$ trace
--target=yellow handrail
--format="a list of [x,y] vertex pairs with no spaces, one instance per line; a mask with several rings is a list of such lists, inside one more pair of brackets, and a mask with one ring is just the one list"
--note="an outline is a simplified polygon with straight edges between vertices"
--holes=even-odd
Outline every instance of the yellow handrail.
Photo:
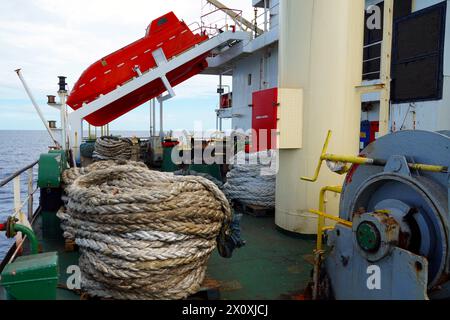
[[325,196],[327,192],[332,192],[338,194],[342,193],[343,187],[341,186],[327,186],[322,188],[320,192],[319,203],[319,210],[310,210],[311,213],[318,215],[318,219],[317,242],[316,249],[314,253],[315,259],[314,265],[313,280],[314,284],[313,291],[313,300],[316,300],[318,296],[320,273],[320,269],[322,261],[323,251],[323,233],[327,230],[331,230],[335,227],[326,227],[325,225],[326,219],[332,220],[347,226],[352,226],[352,223],[348,221],[339,218],[325,213]]
[[[338,194],[342,193],[342,186],[327,186],[323,188],[322,188],[320,192],[319,203],[319,211],[316,212],[322,213],[325,212],[325,196],[327,192],[332,192]],[[319,214],[318,221],[317,242],[317,250],[320,251],[322,250],[322,243],[323,233],[327,216],[329,216],[326,214]],[[315,212],[310,211],[314,214]]]
[[339,218],[328,214],[326,213],[321,212],[317,210],[309,210],[309,212],[323,217],[327,219],[331,220],[343,225],[350,227],[352,227],[352,222],[345,220]]
[[313,178],[304,177],[300,178],[305,181],[312,182],[316,182],[318,179],[323,161],[324,161],[323,158],[325,155],[328,149],[329,142],[331,138],[332,134],[332,131],[330,130],[329,129],[327,137],[324,144],[322,151],[317,168],[316,169],[315,173]]

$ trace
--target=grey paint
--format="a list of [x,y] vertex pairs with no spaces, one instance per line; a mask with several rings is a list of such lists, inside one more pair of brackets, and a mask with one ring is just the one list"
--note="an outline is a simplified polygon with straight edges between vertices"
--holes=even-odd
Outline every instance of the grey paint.
[[[340,209],[340,218],[352,221],[353,213],[364,207],[366,212],[376,211],[390,203],[393,207],[400,208],[397,204],[403,204],[419,210],[413,216],[419,229],[421,239],[417,254],[396,248],[391,254],[374,264],[381,268],[383,283],[382,290],[368,291],[364,284],[367,277],[367,268],[370,264],[358,248],[351,230],[340,225],[330,235],[331,252],[326,261],[326,270],[338,299],[417,299],[426,298],[426,290],[434,287],[439,279],[449,272],[449,202],[449,174],[412,171],[404,167],[406,162],[450,166],[450,138],[443,134],[421,131],[404,131],[382,137],[361,153],[371,159],[389,160],[386,167],[366,166],[358,166],[348,175],[342,193]],[[419,261],[423,268],[414,268]],[[342,261],[348,261],[343,265]]]

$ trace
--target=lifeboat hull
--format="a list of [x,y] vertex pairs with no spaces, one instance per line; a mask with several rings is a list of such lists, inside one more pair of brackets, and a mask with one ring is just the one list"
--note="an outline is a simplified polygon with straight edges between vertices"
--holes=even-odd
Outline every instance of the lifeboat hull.
[[[156,62],[151,53],[161,47],[168,60],[182,53],[209,38],[205,35],[194,34],[183,21],[181,21],[171,12],[155,20],[150,24],[145,37],[107,56],[90,66],[82,75],[75,85],[68,99],[67,103],[72,109],[76,110],[86,104],[96,100],[99,96],[108,94],[120,86],[138,76],[136,66],[143,73],[156,67]],[[103,108],[85,118],[88,123],[95,126],[102,126],[107,124],[146,102],[160,95],[166,91],[164,84],[158,79],[144,86]],[[168,73],[167,77],[171,85],[175,86],[200,73],[207,67],[207,53]]]

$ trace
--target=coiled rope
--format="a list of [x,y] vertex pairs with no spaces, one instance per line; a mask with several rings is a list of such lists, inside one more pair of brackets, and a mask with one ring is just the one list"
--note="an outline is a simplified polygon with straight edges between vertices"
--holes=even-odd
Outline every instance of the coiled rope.
[[82,289],[92,296],[119,299],[183,299],[199,291],[205,276],[207,262],[216,245],[216,240],[228,234],[231,217],[231,210],[227,199],[215,184],[201,177],[180,176],[152,171],[139,162],[97,162],[84,170],[76,169],[67,170],[63,175],[67,195],[66,212],[60,214],[65,237],[74,239],[81,252],[79,263],[82,271]]
[[102,137],[97,139],[95,145],[95,149],[93,153],[93,159],[98,160],[132,160],[139,161],[138,152],[139,152],[138,141],[137,139],[122,138],[114,137]]
[[275,198],[277,166],[277,153],[273,150],[256,153],[248,154],[241,152],[234,157],[230,172],[227,175],[227,181],[222,189],[230,200],[237,200],[244,204],[258,206],[270,209],[275,207]]

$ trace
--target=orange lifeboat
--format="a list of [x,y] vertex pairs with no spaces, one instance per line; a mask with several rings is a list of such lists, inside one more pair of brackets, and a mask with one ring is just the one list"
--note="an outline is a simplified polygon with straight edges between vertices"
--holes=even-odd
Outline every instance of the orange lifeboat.
[[[151,53],[161,47],[168,60],[188,50],[209,38],[203,34],[194,34],[184,22],[179,20],[174,13],[170,12],[152,22],[148,28],[145,37],[111,54],[96,62],[87,69],[76,83],[66,103],[75,110],[81,108],[83,104],[93,102],[101,95],[105,95],[137,76],[136,66],[143,74],[156,66],[156,62]],[[157,79],[92,114],[84,119],[93,126],[102,126],[107,124],[146,102],[164,93],[166,88],[161,80]],[[206,61],[207,53],[170,72],[166,75],[171,85],[175,86],[201,72],[208,66]]]

